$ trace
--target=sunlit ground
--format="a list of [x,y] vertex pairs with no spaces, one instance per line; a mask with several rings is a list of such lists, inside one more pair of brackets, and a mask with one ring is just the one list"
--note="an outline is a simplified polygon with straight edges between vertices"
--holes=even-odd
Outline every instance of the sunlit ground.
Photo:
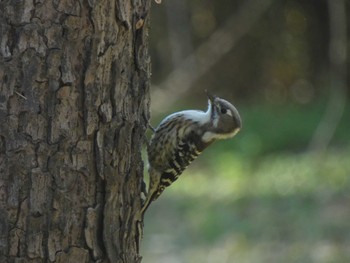
[[[296,262],[303,263],[350,263],[350,144],[344,143],[333,146],[324,154],[311,153],[298,146],[291,150],[283,150],[283,144],[289,141],[297,145],[312,134],[312,124],[308,123],[304,133],[298,128],[301,135],[287,135],[285,140],[276,137],[274,148],[282,145],[280,150],[271,151],[264,143],[263,131],[256,131],[258,136],[250,129],[255,122],[248,119],[254,117],[247,114],[248,121],[241,135],[237,136],[235,143],[219,142],[206,151],[148,210],[145,221],[145,233],[142,247],[143,263],[189,263],[205,262],[216,263],[282,263]],[[249,141],[242,143],[248,135],[262,145],[260,150],[254,149],[247,153],[247,147],[255,148],[254,144],[249,146]],[[338,131],[339,136],[344,139],[346,132]],[[274,132],[278,134],[281,129],[275,128]],[[315,118],[311,110],[310,118]]]

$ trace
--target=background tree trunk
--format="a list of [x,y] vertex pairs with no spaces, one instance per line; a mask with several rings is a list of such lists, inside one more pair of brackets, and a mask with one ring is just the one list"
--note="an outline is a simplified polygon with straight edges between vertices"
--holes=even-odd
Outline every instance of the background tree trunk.
[[25,0],[9,1],[0,2],[0,231],[0,262],[141,262],[138,249],[137,213],[141,207],[140,191],[143,174],[141,147],[149,116],[149,87],[150,65],[148,51],[148,19],[150,0],[116,1]]

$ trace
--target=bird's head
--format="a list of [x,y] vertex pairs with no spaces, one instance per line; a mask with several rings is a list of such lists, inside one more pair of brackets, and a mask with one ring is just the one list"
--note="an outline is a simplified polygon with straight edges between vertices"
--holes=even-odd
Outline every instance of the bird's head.
[[238,133],[242,126],[242,121],[237,109],[229,102],[221,98],[212,95],[206,92],[208,97],[208,111],[210,112],[210,116],[213,136],[214,139],[223,139],[232,137]]

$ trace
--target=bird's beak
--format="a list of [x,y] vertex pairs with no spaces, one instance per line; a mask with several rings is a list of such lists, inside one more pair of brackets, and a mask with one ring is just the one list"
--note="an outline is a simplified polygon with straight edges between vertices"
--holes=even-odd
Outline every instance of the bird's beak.
[[217,97],[208,92],[208,90],[205,90],[205,92],[212,105],[214,104],[214,101],[215,99]]

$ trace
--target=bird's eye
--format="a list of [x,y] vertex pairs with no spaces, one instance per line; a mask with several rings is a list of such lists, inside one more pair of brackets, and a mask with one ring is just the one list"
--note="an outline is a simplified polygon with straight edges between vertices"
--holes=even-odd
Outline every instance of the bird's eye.
[[222,110],[220,110],[222,114],[226,114],[227,113],[227,109],[223,108],[220,109]]

